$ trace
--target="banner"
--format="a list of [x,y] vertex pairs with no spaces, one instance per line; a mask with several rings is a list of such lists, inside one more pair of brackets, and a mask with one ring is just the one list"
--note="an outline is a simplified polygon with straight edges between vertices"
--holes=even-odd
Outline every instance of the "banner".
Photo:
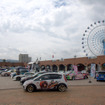
[[78,74],[78,69],[76,65],[73,65],[73,67],[75,74]]
[[97,64],[91,64],[91,77],[95,77],[96,65]]

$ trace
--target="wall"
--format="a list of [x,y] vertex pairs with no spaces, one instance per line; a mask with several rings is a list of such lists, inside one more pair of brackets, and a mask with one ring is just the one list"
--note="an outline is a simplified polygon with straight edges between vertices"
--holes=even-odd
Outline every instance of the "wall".
[[6,66],[9,67],[21,66],[25,66],[25,64],[23,63],[16,63],[4,62],[0,62],[0,67]]
[[65,65],[66,67],[69,63],[70,64],[76,65],[81,63],[82,64],[87,65],[93,63],[103,65],[101,64],[105,63],[105,55],[103,56],[99,56],[96,58],[92,59],[88,59],[88,57],[75,58],[65,59],[63,60],[65,61],[60,61],[58,60],[54,61],[50,60],[46,61],[40,61],[40,66],[43,65],[47,66],[48,65],[52,66],[53,65],[57,65],[57,66],[61,64]]

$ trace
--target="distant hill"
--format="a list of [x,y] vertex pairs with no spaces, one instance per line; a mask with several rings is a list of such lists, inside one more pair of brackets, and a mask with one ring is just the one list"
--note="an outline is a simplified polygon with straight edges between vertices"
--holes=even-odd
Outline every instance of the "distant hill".
[[4,60],[0,59],[0,63],[1,62]]
[[[20,62],[18,60],[6,59],[5,58],[6,62]],[[0,62],[3,62],[4,60],[5,59],[0,59]]]

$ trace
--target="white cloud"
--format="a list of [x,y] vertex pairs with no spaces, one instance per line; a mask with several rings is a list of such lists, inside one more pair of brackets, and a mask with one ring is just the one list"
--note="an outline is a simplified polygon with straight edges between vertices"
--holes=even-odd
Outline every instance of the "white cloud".
[[103,4],[104,0],[99,1],[95,1],[81,0],[80,1],[76,0],[16,0],[18,1],[10,0],[6,1],[4,0],[0,0],[0,21],[1,19],[0,23],[0,49],[1,47],[0,54],[0,58],[11,59],[18,59],[18,55],[21,53],[28,53],[33,59],[34,61],[38,56],[38,58],[42,57],[42,60],[47,59],[51,59],[52,55],[54,54],[57,59],[61,58],[65,58],[74,57],[74,55],[80,56],[84,56],[81,46],[81,42],[82,35],[87,26],[94,22],[95,21],[103,19],[105,17],[104,13],[105,11],[104,6]]

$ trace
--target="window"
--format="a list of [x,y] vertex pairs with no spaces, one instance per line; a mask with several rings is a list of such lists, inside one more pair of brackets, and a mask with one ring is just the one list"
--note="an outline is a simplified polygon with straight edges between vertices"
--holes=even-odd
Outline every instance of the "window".
[[45,74],[47,75],[44,75],[40,77],[37,79],[36,78],[37,81],[42,80],[49,80],[50,79],[50,75],[49,74]]
[[25,73],[26,76],[31,75],[33,75],[33,73]]
[[62,77],[62,75],[56,74],[50,74],[50,79],[61,79]]
[[44,75],[36,79],[35,81],[44,80],[48,80],[57,79],[61,79],[62,77],[62,75],[58,74],[47,74],[45,75]]

